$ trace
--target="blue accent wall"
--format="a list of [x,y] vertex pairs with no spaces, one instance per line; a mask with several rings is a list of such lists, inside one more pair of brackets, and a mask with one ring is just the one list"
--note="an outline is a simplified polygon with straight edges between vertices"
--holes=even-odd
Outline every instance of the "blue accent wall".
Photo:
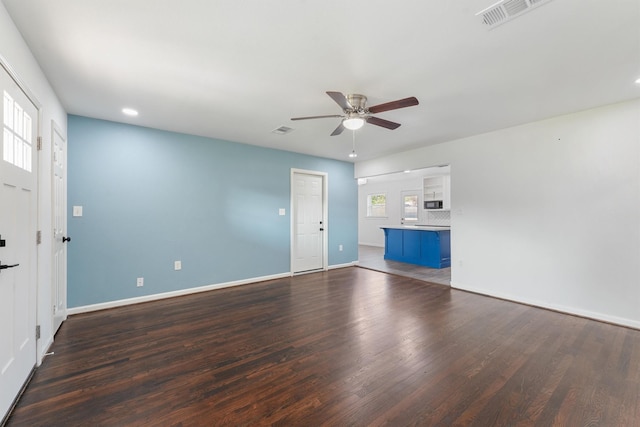
[[[329,266],[357,261],[357,185],[351,163],[225,141],[70,115],[68,119],[68,233],[73,239],[68,248],[68,308],[76,307],[196,287],[290,272],[290,176],[292,167],[328,173],[328,224]],[[72,217],[73,205],[83,206],[83,217]],[[182,261],[182,270],[175,271],[172,264],[177,260]],[[136,277],[144,277],[144,287],[136,287]],[[278,208],[286,208],[286,216],[278,215]],[[337,251],[340,244],[345,250]]]

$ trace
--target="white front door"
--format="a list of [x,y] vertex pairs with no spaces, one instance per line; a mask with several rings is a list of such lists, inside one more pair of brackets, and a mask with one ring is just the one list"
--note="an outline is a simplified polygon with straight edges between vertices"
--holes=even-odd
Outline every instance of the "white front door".
[[297,273],[306,271],[317,270],[324,268],[324,236],[326,225],[324,217],[324,176],[311,174],[294,172],[292,182],[293,209],[292,216],[293,227],[292,272]]
[[36,362],[36,338],[35,333],[36,311],[37,271],[36,232],[37,226],[37,173],[36,146],[38,113],[37,109],[3,67],[0,65],[0,95],[2,99],[2,156],[0,164],[0,266],[0,341],[0,419],[6,414],[17,394],[27,379]]
[[52,294],[53,312],[53,329],[54,335],[66,317],[67,252],[66,243],[68,236],[66,236],[66,183],[65,179],[66,161],[66,143],[61,130],[53,123],[52,128],[52,167],[53,179],[52,183],[53,211],[53,290]]

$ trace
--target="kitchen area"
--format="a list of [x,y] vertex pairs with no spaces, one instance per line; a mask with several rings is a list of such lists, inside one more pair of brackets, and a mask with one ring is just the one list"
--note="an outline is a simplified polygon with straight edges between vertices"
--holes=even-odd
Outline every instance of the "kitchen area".
[[368,178],[359,180],[359,266],[445,285],[450,285],[450,232],[451,218],[450,165],[440,166]]

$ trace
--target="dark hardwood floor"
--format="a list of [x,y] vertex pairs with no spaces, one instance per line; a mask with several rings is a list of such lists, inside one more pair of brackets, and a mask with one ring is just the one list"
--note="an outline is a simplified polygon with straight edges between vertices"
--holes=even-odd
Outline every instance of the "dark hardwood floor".
[[455,426],[640,426],[640,331],[625,328],[454,290],[444,286],[355,267],[351,267],[74,316],[61,326],[50,355],[39,368],[9,421],[8,426],[170,426],[224,425],[347,426],[390,425]]

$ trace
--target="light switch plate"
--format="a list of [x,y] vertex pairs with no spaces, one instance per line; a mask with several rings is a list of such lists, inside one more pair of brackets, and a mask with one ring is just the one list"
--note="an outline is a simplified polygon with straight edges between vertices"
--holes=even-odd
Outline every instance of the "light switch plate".
[[73,206],[73,217],[82,217],[83,215],[83,207],[81,206]]
[[283,216],[287,213],[286,212],[285,208],[280,208],[279,211],[279,215],[281,216]]

